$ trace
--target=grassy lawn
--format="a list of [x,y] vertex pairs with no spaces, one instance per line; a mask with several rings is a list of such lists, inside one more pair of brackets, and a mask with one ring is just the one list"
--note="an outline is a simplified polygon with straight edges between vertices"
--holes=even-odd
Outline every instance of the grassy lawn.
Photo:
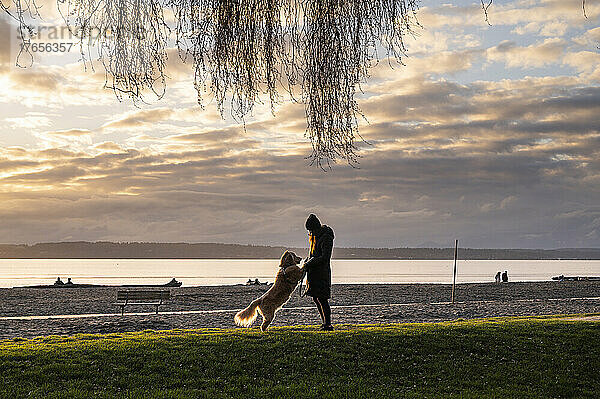
[[275,328],[266,334],[254,330],[201,330],[134,333],[41,338],[33,340],[0,341],[0,398],[35,397],[99,397],[164,398],[195,397],[220,398],[237,397],[284,398],[485,397],[505,398],[510,397],[597,397],[600,393],[600,322],[565,321],[555,318],[509,318],[434,324],[401,324],[381,326],[346,326],[332,333],[318,332],[311,328]]

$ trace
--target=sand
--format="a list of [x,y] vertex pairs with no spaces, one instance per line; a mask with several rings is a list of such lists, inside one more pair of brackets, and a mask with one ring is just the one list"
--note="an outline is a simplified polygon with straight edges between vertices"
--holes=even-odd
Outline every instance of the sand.
[[[152,306],[127,306],[125,316],[120,315],[115,304],[116,288],[48,289],[0,289],[0,339],[25,338],[48,335],[71,335],[79,333],[111,333],[143,330],[188,329],[210,327],[237,328],[233,322],[234,314],[268,289],[264,286],[237,286],[180,287],[171,289],[173,298],[161,307],[158,315],[150,314]],[[333,285],[331,301],[334,324],[362,323],[422,322],[501,316],[550,315],[556,314],[600,313],[600,282],[518,282],[505,284],[457,284],[455,305],[449,303],[451,286],[439,284],[389,284]],[[310,298],[299,298],[295,292],[291,299],[277,315],[273,325],[318,325],[320,320]]]

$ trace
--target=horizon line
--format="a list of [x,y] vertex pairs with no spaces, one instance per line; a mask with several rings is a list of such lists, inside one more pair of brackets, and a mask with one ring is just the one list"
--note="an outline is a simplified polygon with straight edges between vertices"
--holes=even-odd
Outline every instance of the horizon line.
[[[292,249],[303,248],[298,246],[289,246],[277,244],[259,244],[237,243],[213,242],[187,242],[183,241],[171,242],[147,241],[104,241],[100,240],[96,241],[77,240],[75,241],[55,241],[28,243],[0,243],[0,246],[28,246],[30,247],[38,245],[59,244],[115,244],[119,245],[138,244],[167,245],[174,245],[178,244],[189,245],[227,245],[253,247],[276,248],[294,248]],[[549,248],[504,248],[482,247],[459,247],[459,249],[466,250],[524,250],[547,251],[570,250],[600,250],[600,247],[571,247]],[[333,249],[355,249],[386,250],[409,249],[455,249],[452,246],[426,247],[415,246],[381,247],[358,246],[354,247],[346,246],[338,246]]]

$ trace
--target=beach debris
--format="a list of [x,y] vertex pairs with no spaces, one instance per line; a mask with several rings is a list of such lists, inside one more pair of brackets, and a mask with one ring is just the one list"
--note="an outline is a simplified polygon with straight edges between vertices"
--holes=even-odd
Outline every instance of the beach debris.
[[569,276],[559,275],[561,276],[556,276],[552,277],[552,280],[559,281],[600,281],[600,276]]

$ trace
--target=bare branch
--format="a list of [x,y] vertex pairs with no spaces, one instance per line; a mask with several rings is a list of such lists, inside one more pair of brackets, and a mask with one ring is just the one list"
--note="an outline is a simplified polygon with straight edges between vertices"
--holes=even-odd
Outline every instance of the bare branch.
[[[29,17],[33,19],[40,17],[39,11],[40,7],[36,4],[35,0],[12,0],[12,4],[5,5],[1,0],[0,3],[0,8],[8,15],[17,22],[17,31],[22,40],[20,48],[15,61],[16,66],[24,68],[33,65],[33,55],[30,50],[31,39],[35,34],[34,30],[26,23],[25,18]],[[21,63],[22,57],[27,55],[30,60],[29,65],[25,65]],[[11,10],[14,6],[14,12]]]
[[[243,121],[266,94],[273,110],[281,98],[281,89],[304,105],[307,125],[305,134],[312,144],[311,163],[324,169],[340,158],[353,165],[358,162],[356,141],[361,139],[358,130],[361,114],[356,98],[356,92],[368,77],[370,68],[378,63],[380,50],[388,58],[400,62],[405,52],[404,37],[417,24],[416,15],[419,0],[58,0],[60,11],[74,35],[80,38],[81,56],[87,66],[92,59],[90,49],[95,46],[106,73],[106,87],[113,89],[119,100],[123,95],[140,100],[148,90],[160,97],[164,94],[166,79],[166,64],[170,30],[165,21],[164,9],[171,8],[175,16],[176,43],[181,59],[193,62],[199,104],[209,92],[222,115],[228,108],[233,116]],[[22,15],[21,5],[31,0],[12,0],[17,8],[17,14]]]
[[481,4],[485,17],[485,21],[490,27],[491,25],[491,23],[489,21],[488,9],[492,4],[493,0],[489,0],[489,1],[486,5],[485,0],[481,0]]

